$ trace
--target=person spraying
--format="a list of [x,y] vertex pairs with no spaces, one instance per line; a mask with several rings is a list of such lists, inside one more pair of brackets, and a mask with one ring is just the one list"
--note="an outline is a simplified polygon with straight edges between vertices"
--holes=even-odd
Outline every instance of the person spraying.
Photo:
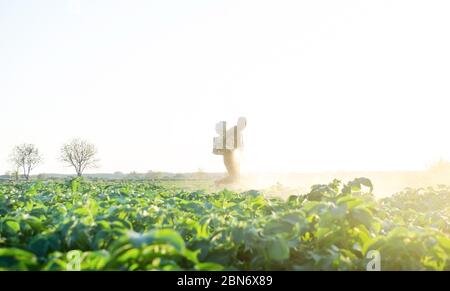
[[227,125],[225,121],[222,121],[216,124],[216,131],[219,136],[213,138],[213,154],[223,156],[223,160],[228,173],[228,176],[220,180],[216,181],[216,184],[229,184],[238,182],[240,178],[240,164],[243,147],[243,139],[242,132],[245,128],[247,123],[246,118],[240,117],[236,125],[227,130]]

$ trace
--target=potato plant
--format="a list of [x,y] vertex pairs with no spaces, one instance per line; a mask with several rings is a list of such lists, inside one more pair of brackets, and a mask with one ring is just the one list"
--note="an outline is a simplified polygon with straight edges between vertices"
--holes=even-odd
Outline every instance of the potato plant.
[[89,181],[78,178],[66,181],[0,182],[0,270],[366,270],[372,259],[369,253],[378,251],[381,270],[450,270],[450,188],[445,186],[423,189],[409,189],[384,199],[375,199],[372,193],[372,183],[367,178],[359,178],[345,184],[336,179],[327,185],[314,185],[309,193],[294,195],[284,199],[255,190],[239,193],[227,190],[213,191],[189,191],[154,182]]

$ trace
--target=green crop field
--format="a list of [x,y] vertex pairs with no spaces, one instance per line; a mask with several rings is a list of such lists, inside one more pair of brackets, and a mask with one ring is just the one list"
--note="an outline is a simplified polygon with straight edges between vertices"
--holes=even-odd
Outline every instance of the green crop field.
[[[253,190],[239,193],[224,189],[214,189],[205,185],[205,190],[188,189],[172,182],[147,182],[93,181],[78,179],[59,181],[4,182],[0,184],[0,270],[307,270],[367,270],[378,255],[381,270],[450,270],[450,188],[443,186],[420,189],[407,189],[388,198],[375,199],[372,194],[372,185],[369,179],[359,178],[347,183],[336,180],[327,185],[314,185],[309,193],[300,193],[281,198],[276,196],[273,189],[267,192]],[[202,187],[200,182],[195,187]]]

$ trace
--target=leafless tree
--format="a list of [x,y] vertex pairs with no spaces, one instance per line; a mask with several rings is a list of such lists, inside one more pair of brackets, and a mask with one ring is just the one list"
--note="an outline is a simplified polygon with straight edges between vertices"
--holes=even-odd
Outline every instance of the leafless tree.
[[23,171],[23,175],[26,180],[29,180],[30,174],[33,169],[40,163],[42,162],[42,157],[39,152],[38,148],[32,144],[24,144],[15,146],[11,155],[11,161],[17,169],[21,169]]
[[61,149],[60,157],[61,161],[65,163],[69,166],[74,167],[76,172],[77,176],[81,176],[86,168],[92,168],[97,166],[98,159],[96,159],[97,151],[96,147],[92,144],[84,140],[78,139],[74,139],[68,143],[63,145]]

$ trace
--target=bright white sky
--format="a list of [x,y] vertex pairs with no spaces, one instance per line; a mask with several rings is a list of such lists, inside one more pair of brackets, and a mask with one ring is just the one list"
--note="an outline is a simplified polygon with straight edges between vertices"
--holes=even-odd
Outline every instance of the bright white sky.
[[0,174],[11,169],[7,157],[13,146],[25,142],[35,143],[44,154],[45,162],[34,172],[72,172],[57,161],[60,145],[74,137],[82,137],[96,144],[100,152],[101,166],[96,172],[165,170],[169,171],[224,170],[221,158],[212,154],[212,142],[217,121],[236,122],[239,116],[246,116],[249,124],[244,132],[246,158],[244,168],[248,171],[285,171],[422,169],[439,157],[450,159],[450,80],[450,1],[319,1],[243,1],[142,1],[80,0],[28,1],[0,0]]

